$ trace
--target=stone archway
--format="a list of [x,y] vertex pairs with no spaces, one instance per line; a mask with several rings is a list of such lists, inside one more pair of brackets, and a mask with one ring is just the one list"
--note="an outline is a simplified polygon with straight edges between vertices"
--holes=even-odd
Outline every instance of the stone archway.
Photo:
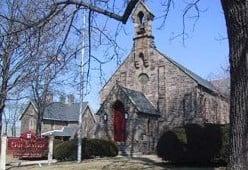
[[126,124],[125,113],[125,109],[123,103],[121,101],[117,100],[112,106],[113,110],[113,127],[114,141],[119,142],[125,142],[126,140]]

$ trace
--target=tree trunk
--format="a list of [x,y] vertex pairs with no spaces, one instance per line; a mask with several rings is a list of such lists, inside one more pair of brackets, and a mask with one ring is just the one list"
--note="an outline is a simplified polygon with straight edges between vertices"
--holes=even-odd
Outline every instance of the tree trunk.
[[37,117],[37,121],[36,130],[36,135],[41,136],[41,131],[42,121],[42,117],[44,116],[41,116],[41,112],[38,111],[37,115],[38,113]]
[[9,123],[5,122],[5,129],[4,134],[7,135],[8,131],[8,124]]
[[1,103],[2,99],[0,99],[1,100],[0,103],[0,137],[2,134],[2,125],[3,125],[2,121],[2,117],[5,105],[3,103],[2,101]]
[[13,123],[11,129],[11,133],[13,137],[16,137],[16,123]]
[[37,114],[37,118],[36,131],[36,135],[41,136],[42,130],[42,126],[43,116],[45,109],[47,105],[46,104],[46,100],[44,100],[47,98],[45,98],[41,100],[38,101],[40,102],[37,102],[37,110],[38,110]]
[[231,154],[230,165],[231,169],[240,170],[244,170],[248,169],[248,0],[221,0],[222,5],[226,21],[229,44],[231,86],[230,113],[230,118],[231,134],[230,138],[231,146]]
[[[9,78],[10,59],[10,56],[8,52],[7,53],[6,52],[4,56],[3,54],[2,63],[3,63],[2,70],[2,77],[1,77],[2,79],[0,91],[0,137],[2,134],[2,124],[3,126],[2,119],[5,106],[5,102],[6,102],[8,86]],[[11,48],[7,48],[8,51]]]

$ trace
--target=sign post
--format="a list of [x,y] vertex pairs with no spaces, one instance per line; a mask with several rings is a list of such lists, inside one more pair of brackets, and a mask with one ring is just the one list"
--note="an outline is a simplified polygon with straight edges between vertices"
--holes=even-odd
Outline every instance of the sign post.
[[49,166],[52,162],[53,156],[53,148],[54,140],[54,136],[49,136],[49,145],[48,158],[48,164]]
[[4,134],[1,138],[1,155],[0,166],[0,170],[5,170],[6,168],[6,150],[7,146],[6,148],[7,144],[7,136],[5,135]]

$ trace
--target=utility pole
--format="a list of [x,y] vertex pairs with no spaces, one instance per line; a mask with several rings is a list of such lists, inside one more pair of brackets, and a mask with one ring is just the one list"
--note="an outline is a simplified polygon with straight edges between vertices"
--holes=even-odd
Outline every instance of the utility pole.
[[84,94],[84,66],[83,68],[85,53],[85,40],[86,36],[85,32],[86,26],[86,11],[83,11],[83,23],[81,36],[82,40],[81,58],[80,65],[80,105],[79,122],[78,139],[78,143],[77,162],[80,163],[82,159],[82,125],[83,108]]

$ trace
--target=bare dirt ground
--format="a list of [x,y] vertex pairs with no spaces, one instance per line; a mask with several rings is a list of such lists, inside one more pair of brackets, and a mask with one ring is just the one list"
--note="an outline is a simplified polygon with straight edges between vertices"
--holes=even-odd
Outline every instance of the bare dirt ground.
[[118,157],[114,158],[101,158],[89,160],[85,160],[81,163],[73,162],[60,162],[49,166],[47,165],[40,165],[42,166],[37,165],[18,167],[10,167],[7,169],[14,170],[38,170],[42,169],[49,170],[124,170],[122,169],[134,170],[151,169],[160,170],[165,169],[159,163],[155,162],[152,160],[145,158],[135,158],[131,159],[123,157]]
[[85,160],[81,163],[73,162],[61,162],[48,166],[47,164],[41,165],[37,165],[18,167],[8,167],[8,169],[13,170],[66,170],[141,170],[145,169],[158,170],[215,170],[215,168],[175,168],[166,166],[165,163],[158,158],[154,155],[144,155],[146,156],[136,157],[130,159],[126,157],[104,158],[100,158],[89,160]]

